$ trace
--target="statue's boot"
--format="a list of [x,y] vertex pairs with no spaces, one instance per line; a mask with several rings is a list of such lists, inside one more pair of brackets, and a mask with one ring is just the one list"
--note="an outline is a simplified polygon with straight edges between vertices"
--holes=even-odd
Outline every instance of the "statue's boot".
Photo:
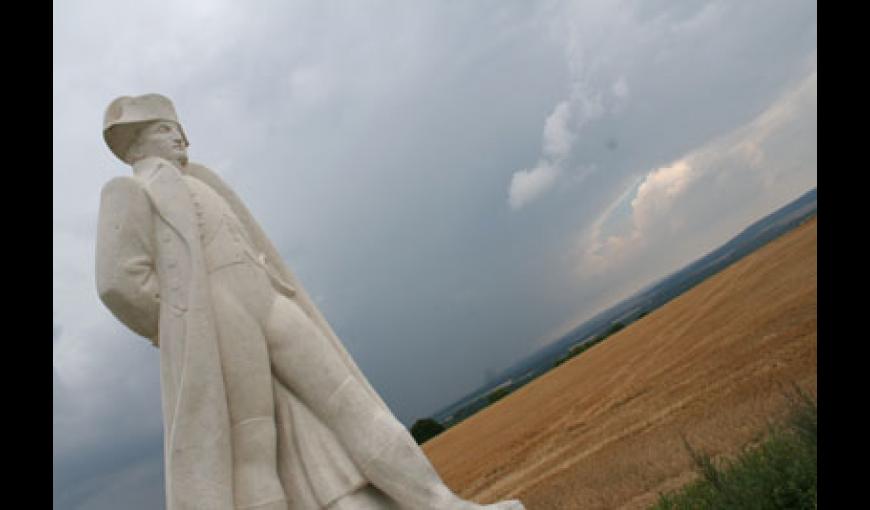
[[386,409],[374,403],[372,397],[350,376],[331,396],[326,406],[328,426],[335,431],[366,478],[400,505],[405,510],[524,510],[524,506],[517,500],[504,501],[489,505],[480,505],[460,498],[445,485],[425,454],[402,424]]

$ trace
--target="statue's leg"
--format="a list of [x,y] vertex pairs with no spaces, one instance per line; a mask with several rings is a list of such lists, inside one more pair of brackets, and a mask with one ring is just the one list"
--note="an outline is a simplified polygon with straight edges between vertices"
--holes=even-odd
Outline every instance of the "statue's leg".
[[377,403],[352,374],[341,356],[319,329],[296,303],[280,296],[275,299],[267,322],[266,335],[273,371],[276,377],[300,398],[337,436],[366,477],[376,486],[399,504],[401,508],[419,510],[478,510],[482,508],[520,510],[524,507],[517,501],[509,501],[483,506],[459,498],[445,485],[428,459],[405,428],[392,414]]
[[250,278],[250,271],[240,265],[217,271],[211,278],[211,288],[231,425],[235,508],[239,510],[287,510],[286,498],[277,472],[277,439],[271,369],[261,322],[249,309],[250,294],[238,292],[245,287],[235,284],[239,278]]

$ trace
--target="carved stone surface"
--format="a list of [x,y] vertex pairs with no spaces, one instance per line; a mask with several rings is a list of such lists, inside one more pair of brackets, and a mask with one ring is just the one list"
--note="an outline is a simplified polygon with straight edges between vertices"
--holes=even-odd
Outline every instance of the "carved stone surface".
[[110,151],[133,168],[133,175],[114,178],[104,186],[101,197],[96,256],[96,285],[102,301],[122,323],[160,348],[167,508],[171,510],[409,509],[420,510],[524,509],[516,499],[483,506],[461,499],[446,487],[420,448],[367,381],[297,279],[236,194],[212,170],[187,160],[188,139],[168,98],[157,94],[117,98],[106,110],[103,134]]

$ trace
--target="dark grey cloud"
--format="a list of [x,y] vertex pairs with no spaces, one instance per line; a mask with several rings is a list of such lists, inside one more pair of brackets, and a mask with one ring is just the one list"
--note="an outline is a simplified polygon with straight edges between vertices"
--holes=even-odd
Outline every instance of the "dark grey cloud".
[[[151,510],[165,507],[164,492],[162,446],[148,443],[137,451],[123,451],[113,461],[101,461],[106,465],[95,475],[91,472],[89,476],[61,482],[60,489],[56,480],[53,508],[57,509],[86,510],[114,510],[120,508],[132,510]],[[78,464],[95,461],[88,458]],[[56,465],[55,470],[60,471]]]
[[146,457],[156,455],[162,459],[162,418],[160,414],[159,354],[148,342],[123,329],[119,323],[106,321],[99,325],[80,332],[87,341],[73,346],[55,346],[55,366],[53,372],[53,484],[56,500],[69,502],[57,508],[92,508],[72,503],[92,497],[93,480],[123,472]]
[[[770,135],[757,144],[765,164],[753,168],[751,156],[728,156],[728,151],[761,132],[750,126],[815,72],[816,4],[773,0],[753,3],[648,1],[427,3],[278,1],[266,2],[61,2],[54,2],[54,370],[55,508],[109,508],[121,492],[151,494],[161,491],[158,352],[118,324],[97,299],[93,282],[93,241],[101,185],[127,170],[105,148],[99,134],[104,107],[116,96],[160,91],[173,99],[190,140],[192,158],[217,170],[244,199],[386,401],[407,425],[481,385],[485,378],[535,350],[561,330],[733,234],[744,224],[774,209],[815,182],[815,102],[804,103],[793,122],[771,124]],[[647,239],[668,239],[669,243],[607,245],[602,241],[630,234],[638,186],[684,159],[703,169],[684,193],[667,204],[670,217],[696,219],[671,233],[659,220],[649,223]],[[587,262],[596,244],[618,264],[595,273]],[[742,171],[716,171],[740,163]]]

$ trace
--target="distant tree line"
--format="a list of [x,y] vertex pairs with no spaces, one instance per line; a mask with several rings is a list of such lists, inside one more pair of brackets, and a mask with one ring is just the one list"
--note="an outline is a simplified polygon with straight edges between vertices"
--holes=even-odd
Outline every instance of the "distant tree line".
[[590,341],[582,344],[573,346],[566,355],[556,360],[553,366],[556,367],[587,350],[625,327],[625,325],[619,322],[617,322],[612,324],[608,330],[605,333]]
[[507,385],[496,389],[487,394],[485,398],[480,398],[455,412],[450,418],[443,423],[439,422],[431,417],[419,419],[412,425],[410,431],[418,444],[422,444],[426,441],[464,420],[477,412],[503,398],[524,384],[517,385]]
[[[442,423],[430,417],[419,419],[412,425],[410,432],[419,445],[423,443],[481,410],[503,398],[532,380],[519,381],[515,384],[506,385],[496,389],[487,394],[485,398],[481,397],[455,412],[451,417]],[[554,363],[554,367],[583,352],[624,328],[624,323],[616,322],[609,327],[607,331],[591,341],[572,347],[567,354]],[[643,317],[650,312],[646,311],[639,317]]]

